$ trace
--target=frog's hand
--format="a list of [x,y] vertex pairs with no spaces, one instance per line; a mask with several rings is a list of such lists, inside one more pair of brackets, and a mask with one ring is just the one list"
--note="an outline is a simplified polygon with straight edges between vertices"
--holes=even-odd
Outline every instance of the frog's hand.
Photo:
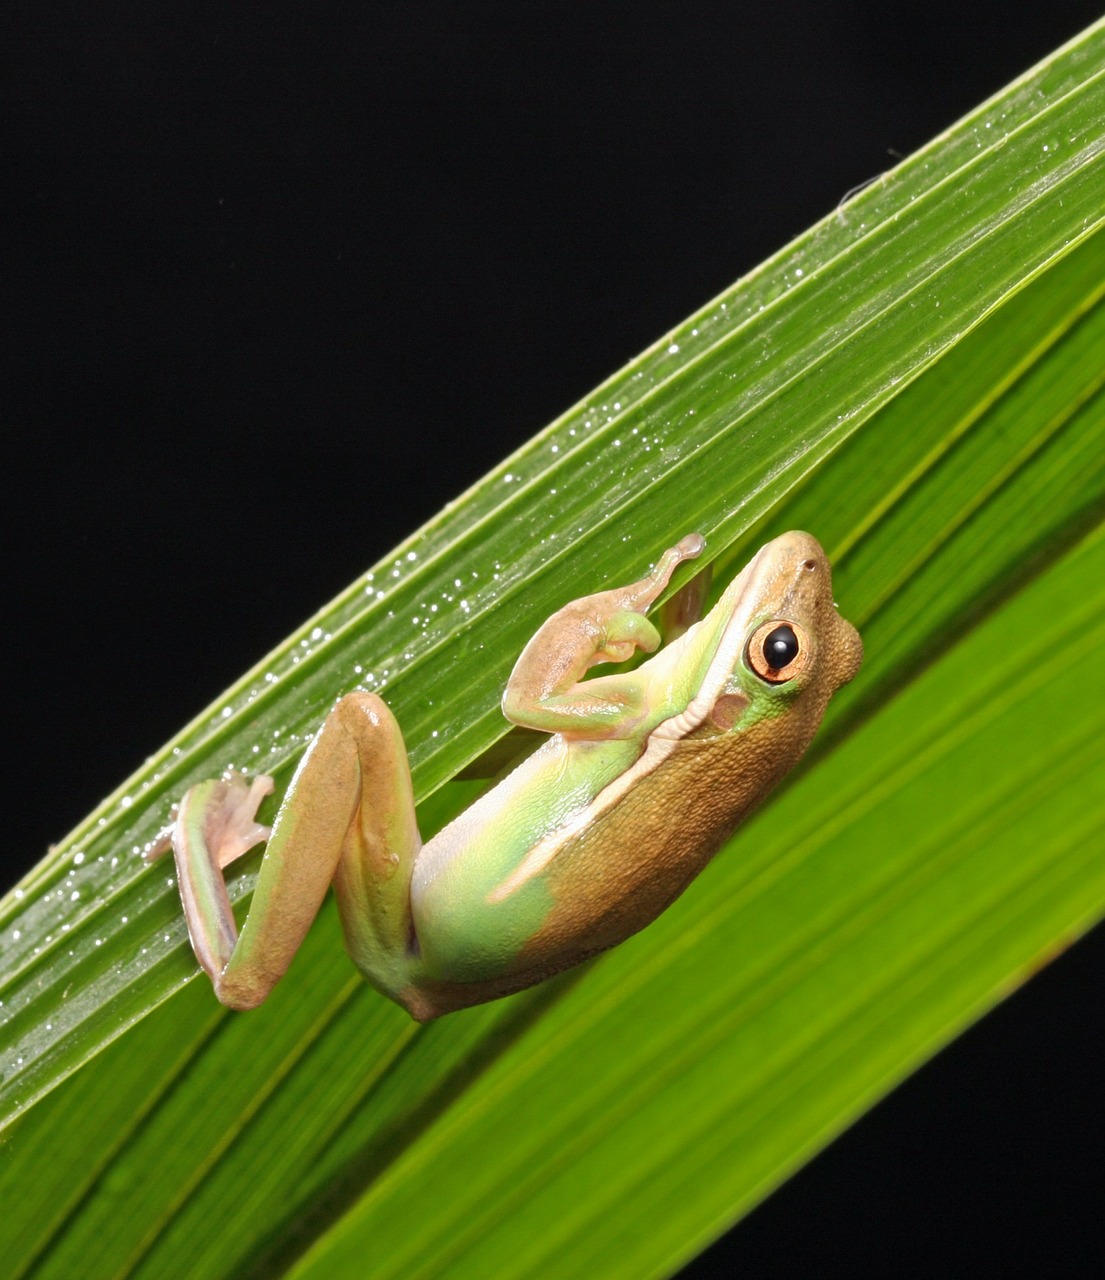
[[373,694],[349,694],[333,708],[305,755],[280,807],[263,860],[249,913],[239,937],[221,870],[252,829],[254,810],[265,792],[256,779],[251,789],[241,778],[198,784],[182,798],[172,837],[180,890],[193,947],[221,1002],[239,1010],[260,1004],[286,970],[315,917],[332,879],[336,884],[347,944],[357,963],[383,979],[403,963],[410,938],[409,877],[419,843],[405,752],[398,726],[383,702]]
[[606,677],[583,684],[582,679],[590,667],[602,662],[625,662],[639,649],[651,653],[660,645],[661,634],[644,613],[661,593],[678,564],[701,554],[706,542],[699,534],[690,534],[663,553],[652,572],[630,585],[583,597],[564,606],[541,626],[518,658],[503,696],[503,711],[507,718],[526,727],[586,739],[624,736],[639,719],[644,686],[631,675]]

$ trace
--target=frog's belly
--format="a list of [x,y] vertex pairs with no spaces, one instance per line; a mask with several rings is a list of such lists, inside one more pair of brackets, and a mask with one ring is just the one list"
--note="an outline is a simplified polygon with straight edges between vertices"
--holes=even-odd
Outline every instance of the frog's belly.
[[747,734],[652,744],[635,765],[620,771],[549,831],[530,828],[504,858],[495,841],[505,830],[485,823],[477,840],[447,859],[440,856],[436,875],[416,876],[412,896],[423,971],[428,979],[476,983],[525,973],[528,983],[564,969],[623,940],[653,920],[681,893],[767,789],[762,760],[751,770],[749,753],[756,745]]
[[416,861],[411,882],[411,904],[420,968],[428,977],[464,982],[479,981],[509,971],[527,940],[541,928],[553,903],[542,876],[531,877],[505,900],[496,891],[516,874],[530,852],[552,833],[573,831],[598,795],[641,756],[641,744],[628,741],[567,743],[558,734],[424,846]]
[[[602,817],[578,820],[551,836],[552,856],[531,868],[532,874],[513,874],[473,894],[447,892],[441,883],[417,899],[416,922],[421,950],[410,971],[410,985],[399,998],[419,1021],[510,994],[539,983],[619,943],[655,919],[692,880],[739,818],[727,815],[718,823],[688,826],[685,819],[710,807],[685,789],[678,805],[667,803],[658,788],[641,781]],[[436,905],[440,914],[431,919],[425,913]]]

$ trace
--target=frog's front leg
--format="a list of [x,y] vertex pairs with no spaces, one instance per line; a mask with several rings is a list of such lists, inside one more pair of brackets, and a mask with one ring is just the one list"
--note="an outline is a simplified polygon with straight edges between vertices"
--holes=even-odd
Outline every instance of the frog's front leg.
[[598,663],[627,661],[637,649],[650,653],[660,645],[661,634],[644,614],[665,588],[677,565],[700,555],[706,544],[700,534],[689,534],[663,553],[651,573],[629,586],[604,591],[575,600],[556,612],[540,627],[521,654],[511,674],[502,701],[504,716],[518,724],[571,738],[617,738],[631,736],[644,710],[645,687],[630,675],[611,675],[582,683],[585,672]]
[[[342,698],[332,710],[306,752],[279,809],[271,833],[254,822],[255,809],[271,788],[271,780],[233,778],[197,784],[183,797],[170,835],[192,948],[223,1003],[240,1010],[260,1004],[291,963],[333,880],[349,952],[367,977],[391,995],[404,987],[412,943],[409,884],[419,844],[407,757],[398,725],[381,698],[357,691]],[[238,935],[221,868],[264,838],[269,837],[247,919]]]

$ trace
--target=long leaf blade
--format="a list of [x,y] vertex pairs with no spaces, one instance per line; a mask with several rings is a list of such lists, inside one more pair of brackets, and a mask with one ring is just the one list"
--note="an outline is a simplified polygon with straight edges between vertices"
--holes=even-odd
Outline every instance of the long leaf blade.
[[[1092,756],[1096,696],[1047,700],[1040,686],[1059,611],[1076,602],[1091,654],[1101,645],[1101,508],[1103,235],[1101,217],[1103,27],[1096,27],[810,233],[600,389],[336,603],[192,727],[22,886],[4,918],[9,1115],[58,1083],[191,973],[171,887],[126,865],[121,850],[146,838],[185,779],[229,763],[287,769],[333,694],[355,683],[384,686],[412,738],[417,783],[425,795],[499,731],[492,708],[505,668],[539,616],[582,588],[634,572],[665,538],[697,525],[735,549],[771,525],[809,524],[839,553],[838,595],[869,643],[864,680],[839,699],[811,766],[666,919],[582,977],[418,1031],[351,977],[328,912],[272,1005],[245,1020],[217,1013],[193,987],[151,1016],[164,1057],[147,1073],[126,1070],[128,1039],[116,1043],[16,1127],[4,1188],[16,1273],[261,1274],[306,1249],[300,1273],[359,1274],[368,1255],[379,1275],[545,1271],[568,1242],[582,1274],[661,1274],[763,1192],[1053,946],[1101,914],[1103,890],[1080,838],[1101,812],[1074,803],[1101,791]],[[43,1138],[71,1125],[73,1103],[106,1087],[131,1101],[110,1130],[92,1106],[96,1158],[41,1182]],[[1040,724],[1079,761],[1070,782],[1043,794],[1030,748]],[[990,790],[970,791],[965,765],[984,746],[998,763]],[[463,800],[446,787],[424,809],[430,830]],[[861,854],[897,842],[893,856],[874,865]],[[627,541],[600,536],[614,511]],[[643,1218],[653,1243],[626,1244]],[[444,693],[416,702],[417,683]],[[727,975],[703,992],[701,973]],[[610,475],[624,456],[634,476]]]

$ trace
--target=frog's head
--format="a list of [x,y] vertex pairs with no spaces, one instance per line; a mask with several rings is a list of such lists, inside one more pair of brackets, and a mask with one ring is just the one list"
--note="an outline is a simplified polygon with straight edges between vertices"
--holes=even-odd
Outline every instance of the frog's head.
[[664,726],[659,735],[677,737],[747,729],[758,721],[786,715],[800,740],[812,734],[833,692],[856,675],[862,660],[862,643],[856,629],[839,614],[833,599],[830,564],[818,541],[808,533],[791,530],[765,545],[726,589],[708,616],[676,643],[684,649],[679,665],[692,682],[687,709]]
[[745,632],[742,659],[744,668],[767,686],[801,689],[817,686],[826,701],[841,686],[855,677],[862,661],[862,643],[856,629],[839,615],[833,598],[830,565],[818,541],[808,533],[791,530],[764,546],[746,569],[747,579],[733,604],[732,622]]

